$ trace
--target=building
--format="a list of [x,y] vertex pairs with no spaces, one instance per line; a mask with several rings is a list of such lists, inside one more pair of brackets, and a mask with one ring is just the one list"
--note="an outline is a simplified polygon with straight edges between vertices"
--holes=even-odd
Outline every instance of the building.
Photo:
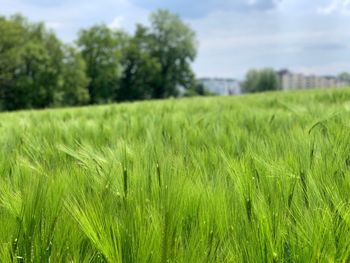
[[332,76],[323,76],[307,75],[292,73],[287,70],[282,70],[278,72],[280,78],[280,82],[283,90],[307,89],[318,88],[336,88],[349,86],[350,84],[337,78]]
[[202,79],[198,79],[198,82],[202,84],[206,90],[217,95],[223,95],[221,96],[230,95],[234,95],[241,94],[241,90],[240,83],[236,80],[232,79],[216,78],[200,78]]

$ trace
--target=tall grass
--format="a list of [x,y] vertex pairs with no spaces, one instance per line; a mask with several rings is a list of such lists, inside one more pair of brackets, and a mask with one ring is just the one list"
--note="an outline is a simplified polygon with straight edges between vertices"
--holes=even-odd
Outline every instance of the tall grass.
[[0,114],[0,262],[289,262],[350,262],[350,89],[285,93],[270,93],[240,97],[200,98],[56,110],[32,111]]

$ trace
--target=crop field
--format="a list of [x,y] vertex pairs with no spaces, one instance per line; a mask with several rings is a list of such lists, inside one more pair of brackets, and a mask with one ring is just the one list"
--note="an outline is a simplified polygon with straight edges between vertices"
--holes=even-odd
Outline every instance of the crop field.
[[350,262],[350,89],[275,93],[230,97],[196,98],[65,109],[0,113],[0,262],[7,262],[260,262]]

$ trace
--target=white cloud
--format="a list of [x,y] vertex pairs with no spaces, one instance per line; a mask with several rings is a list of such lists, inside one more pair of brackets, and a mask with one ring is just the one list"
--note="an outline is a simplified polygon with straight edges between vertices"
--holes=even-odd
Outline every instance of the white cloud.
[[348,70],[350,67],[350,63],[342,62],[330,62],[332,63],[328,63],[319,65],[305,66],[301,66],[291,67],[290,69],[295,72],[300,72],[311,75],[315,74],[318,75],[336,75],[343,71],[350,71]]
[[[350,54],[350,50],[347,44],[350,34],[346,26],[350,24],[350,17],[333,14],[328,16],[317,14],[317,4],[313,3],[313,8],[309,5],[306,12],[301,0],[286,0],[282,10],[278,9],[270,12],[236,14],[227,12],[216,12],[202,19],[193,19],[189,21],[197,33],[200,42],[199,55],[194,67],[199,76],[215,76],[243,78],[246,71],[252,68],[271,67],[278,69],[285,68],[305,70],[319,74],[334,74],[344,71],[350,71],[350,67],[347,61]],[[289,12],[286,6],[290,7]],[[295,1],[299,1],[298,5]]]
[[201,18],[205,17],[213,12],[218,11],[223,11],[241,13],[254,12],[262,12],[275,9],[282,0],[218,0],[192,1],[190,4],[188,0],[128,0],[135,4],[148,10],[152,10],[161,8],[165,8],[171,11],[179,14],[184,17],[189,18]]
[[315,32],[287,32],[271,34],[240,35],[240,36],[227,35],[219,38],[208,38],[200,47],[210,50],[216,49],[231,48],[255,48],[263,46],[274,46],[278,45],[285,46],[289,46],[292,44],[297,44],[313,42],[321,41],[321,42],[330,37],[337,37],[337,35],[326,31],[319,31]]
[[53,21],[48,21],[47,20],[46,25],[49,29],[57,30],[56,31],[64,28],[65,24],[61,22]]
[[[105,23],[112,27],[122,27],[131,33],[134,29],[136,23],[144,23],[147,19],[149,12],[141,8],[131,4],[129,0],[74,0],[54,0],[49,2],[49,0],[0,0],[0,15],[10,15],[16,13],[20,13],[27,17],[33,22],[43,21],[47,24],[48,28],[55,30],[57,34],[63,41],[70,42],[74,41],[77,37],[77,33],[80,29],[89,27],[95,24]],[[127,19],[122,19],[122,17],[127,17]]]
[[350,0],[333,0],[329,5],[320,7],[318,8],[318,12],[321,14],[328,15],[333,13],[337,13],[346,14],[350,13]]
[[114,18],[112,22],[108,24],[108,27],[112,29],[118,29],[122,28],[123,23],[125,19],[123,16],[118,16]]

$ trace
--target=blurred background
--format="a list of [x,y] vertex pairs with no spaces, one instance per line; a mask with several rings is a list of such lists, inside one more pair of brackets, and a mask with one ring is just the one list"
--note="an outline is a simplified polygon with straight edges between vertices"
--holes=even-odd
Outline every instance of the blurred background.
[[350,0],[211,0],[190,2],[183,0],[101,0],[70,1],[66,0],[0,0],[0,96],[2,110],[67,106],[199,95],[233,95],[242,93],[282,89],[338,88],[349,86],[350,76],[350,52],[348,41],[350,34],[347,27],[350,23]]

